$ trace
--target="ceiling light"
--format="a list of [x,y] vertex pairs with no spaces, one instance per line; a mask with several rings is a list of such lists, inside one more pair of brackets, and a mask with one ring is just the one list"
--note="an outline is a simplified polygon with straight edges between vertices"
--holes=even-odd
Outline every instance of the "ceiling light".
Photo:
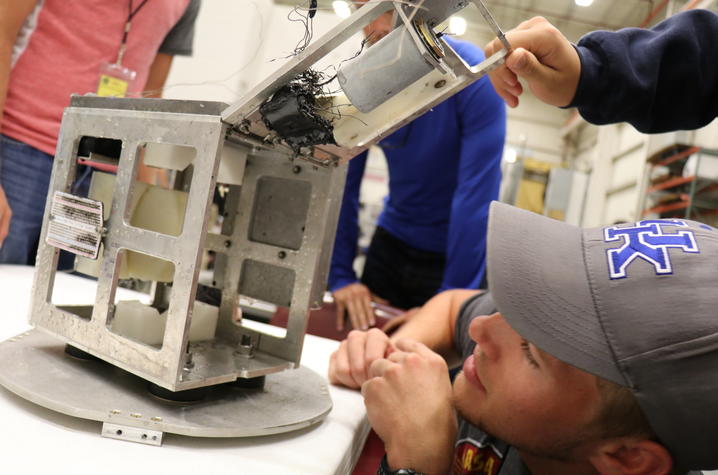
[[586,7],[590,6],[593,2],[593,0],[574,0],[577,6]]
[[462,17],[458,16],[454,16],[449,19],[449,33],[459,36],[463,35],[466,31],[467,27],[467,21]]
[[343,18],[348,18],[351,14],[351,10],[347,2],[343,0],[335,0],[332,4],[335,13],[338,17]]

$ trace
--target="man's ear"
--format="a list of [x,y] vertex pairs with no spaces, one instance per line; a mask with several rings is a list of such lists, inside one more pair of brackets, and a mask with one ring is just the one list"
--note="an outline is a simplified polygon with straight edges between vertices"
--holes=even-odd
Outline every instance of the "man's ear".
[[658,443],[650,440],[623,437],[599,444],[589,457],[589,461],[600,474],[622,474],[629,475],[652,474],[659,475],[670,474],[673,463],[671,455],[665,447]]

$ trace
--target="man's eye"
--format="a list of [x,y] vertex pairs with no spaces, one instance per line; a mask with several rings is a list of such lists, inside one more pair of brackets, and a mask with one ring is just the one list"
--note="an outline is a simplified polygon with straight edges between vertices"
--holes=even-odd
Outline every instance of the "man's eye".
[[538,363],[532,354],[530,350],[529,343],[527,340],[523,339],[521,342],[521,348],[526,358],[531,366],[535,368],[539,368],[539,364]]

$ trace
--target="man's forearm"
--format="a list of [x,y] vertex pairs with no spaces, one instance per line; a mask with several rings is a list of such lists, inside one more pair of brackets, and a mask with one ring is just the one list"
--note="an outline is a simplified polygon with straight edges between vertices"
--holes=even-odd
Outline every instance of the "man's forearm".
[[457,318],[463,302],[470,297],[481,291],[475,290],[454,289],[440,293],[427,302],[420,310],[394,333],[391,338],[392,341],[405,338],[421,342],[444,358],[450,366],[459,361],[459,355],[454,346],[454,331]]

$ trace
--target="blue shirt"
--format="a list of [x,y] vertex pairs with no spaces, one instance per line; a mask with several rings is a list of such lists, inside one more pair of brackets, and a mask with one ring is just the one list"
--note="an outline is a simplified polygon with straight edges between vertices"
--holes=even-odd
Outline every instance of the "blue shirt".
[[[452,288],[478,288],[484,275],[487,217],[490,201],[497,199],[501,177],[500,166],[505,137],[506,115],[505,105],[493,89],[487,77],[483,77],[447,100],[380,142],[387,159],[389,175],[389,191],[377,224],[413,248],[446,254],[446,265],[441,290]],[[329,276],[329,287],[332,291],[357,281],[352,265],[356,252],[359,229],[358,225],[359,191],[367,157],[366,151],[350,161]],[[453,39],[446,40],[466,62],[473,65],[484,59],[483,50],[471,44]]]
[[678,14],[660,23],[650,30],[634,28],[623,29],[616,32],[599,31],[588,34],[578,42],[577,47],[581,62],[581,74],[576,94],[570,106],[575,106],[588,122],[602,124],[626,121],[643,133],[658,133],[667,131],[698,128],[708,124],[718,115],[718,50],[715,46],[718,35],[718,15],[707,10],[697,9]]

